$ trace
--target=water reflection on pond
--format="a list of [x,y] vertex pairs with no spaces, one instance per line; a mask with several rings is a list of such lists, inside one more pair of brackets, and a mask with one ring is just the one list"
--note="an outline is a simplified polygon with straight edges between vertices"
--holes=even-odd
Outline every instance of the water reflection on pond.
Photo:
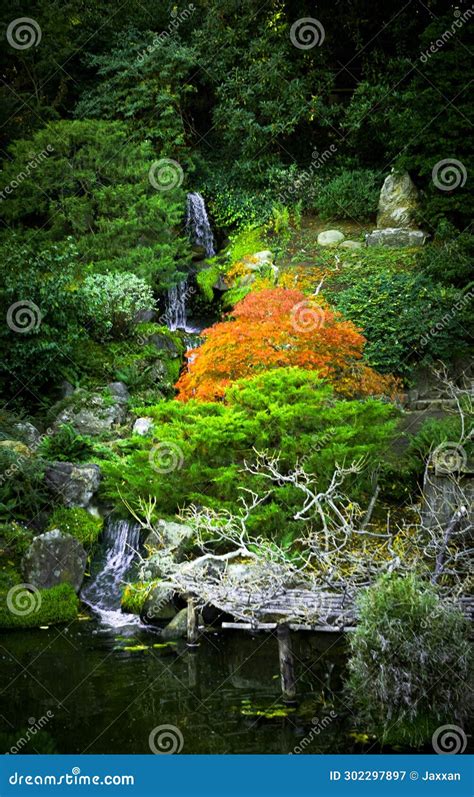
[[177,726],[184,738],[183,753],[290,753],[305,739],[301,752],[354,752],[353,719],[341,699],[341,676],[344,665],[343,641],[331,635],[296,634],[294,642],[299,706],[288,712],[281,703],[276,639],[271,634],[255,635],[229,631],[207,636],[196,650],[189,650],[184,643],[161,646],[159,636],[141,628],[105,630],[93,619],[75,622],[68,628],[56,628],[4,635],[1,644],[3,678],[1,752],[7,752],[27,731],[32,720],[48,717],[41,730],[32,734],[22,752],[93,753],[150,753],[149,736],[155,727],[166,724]]

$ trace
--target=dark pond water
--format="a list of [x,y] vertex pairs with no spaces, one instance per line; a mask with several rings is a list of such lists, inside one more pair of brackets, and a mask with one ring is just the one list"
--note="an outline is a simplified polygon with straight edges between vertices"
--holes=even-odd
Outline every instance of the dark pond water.
[[[343,641],[330,635],[295,635],[299,705],[286,716],[280,698],[277,642],[271,634],[255,635],[229,631],[205,637],[197,649],[189,649],[184,643],[160,648],[157,634],[136,626],[115,630],[102,628],[96,619],[84,619],[69,626],[5,634],[0,641],[2,677],[0,752],[9,751],[20,738],[30,738],[20,752],[93,753],[150,753],[150,734],[161,725],[173,725],[182,736],[184,753],[279,753],[300,752],[311,753],[363,751],[350,734],[356,729],[354,720],[341,699],[341,676],[344,665]],[[36,733],[27,730],[40,724]]]

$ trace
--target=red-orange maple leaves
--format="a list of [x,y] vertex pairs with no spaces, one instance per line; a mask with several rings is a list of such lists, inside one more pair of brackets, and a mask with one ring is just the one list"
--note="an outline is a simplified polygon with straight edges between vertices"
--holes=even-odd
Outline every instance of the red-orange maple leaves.
[[340,314],[297,290],[275,288],[252,292],[235,306],[228,319],[204,331],[205,342],[198,348],[187,352],[188,367],[177,383],[178,399],[185,401],[192,398],[204,401],[220,400],[232,381],[273,368],[296,366],[317,371],[333,383],[338,393],[345,395],[369,395],[393,392],[395,382],[390,378],[382,377],[360,362],[365,340],[353,323],[344,319]]

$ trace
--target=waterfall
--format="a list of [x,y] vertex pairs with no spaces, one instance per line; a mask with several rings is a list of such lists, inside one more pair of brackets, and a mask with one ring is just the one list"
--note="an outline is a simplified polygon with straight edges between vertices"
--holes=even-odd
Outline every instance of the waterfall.
[[94,578],[84,587],[81,593],[81,599],[97,613],[104,624],[114,627],[118,627],[139,622],[138,618],[122,613],[120,609],[120,602],[123,586],[137,553],[139,543],[140,527],[137,523],[128,520],[108,521],[104,535],[104,544],[105,550],[101,557],[101,568]]
[[203,247],[207,258],[215,256],[214,240],[212,231],[206,209],[204,200],[201,194],[196,192],[187,194],[186,230],[192,243]]
[[187,329],[187,318],[186,303],[188,288],[187,279],[168,289],[167,306],[166,314],[167,324],[170,330],[183,329]]
[[[203,247],[206,257],[211,257],[215,256],[214,239],[206,209],[204,200],[201,194],[196,192],[187,194],[186,223],[186,230],[192,243]],[[196,328],[187,326],[187,312],[186,303],[188,296],[188,284],[186,279],[168,289],[166,316],[167,324],[170,330],[182,329],[189,332],[195,332]]]

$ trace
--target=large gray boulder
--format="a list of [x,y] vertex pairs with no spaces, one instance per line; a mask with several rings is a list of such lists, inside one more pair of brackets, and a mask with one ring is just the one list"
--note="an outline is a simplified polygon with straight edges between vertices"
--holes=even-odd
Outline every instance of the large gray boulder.
[[101,476],[99,465],[93,464],[78,465],[66,462],[54,462],[46,469],[45,476],[46,483],[51,492],[60,498],[62,503],[67,507],[80,507],[87,508],[99,487]]
[[366,236],[366,242],[367,246],[406,247],[413,247],[422,246],[428,236],[424,232],[417,230],[412,230],[401,228],[388,228],[375,230]]
[[337,230],[327,230],[322,232],[318,236],[317,241],[320,246],[336,246],[343,242],[345,237],[343,233]]
[[157,351],[170,358],[175,359],[179,357],[181,353],[180,347],[176,341],[169,333],[161,332],[154,332],[145,339],[144,343],[154,346]]
[[50,588],[65,583],[71,584],[78,593],[83,580],[87,558],[86,552],[78,540],[72,536],[64,534],[58,529],[54,529],[38,536],[33,541],[23,558],[22,565],[23,574],[27,582],[38,588]]
[[377,220],[378,229],[395,228],[409,229],[416,226],[415,215],[419,205],[418,192],[410,177],[409,172],[393,172],[386,177],[382,187],[379,200]]
[[148,535],[145,541],[145,547],[152,551],[154,550],[165,549],[172,554],[175,560],[178,561],[182,558],[187,544],[193,538],[193,529],[188,525],[160,519],[157,524],[155,529]]
[[168,622],[175,617],[177,612],[173,602],[173,591],[167,588],[157,585],[149,593],[143,605],[140,615],[140,619],[147,624],[161,623],[164,621]]
[[107,389],[109,393],[117,404],[122,405],[126,405],[130,397],[129,391],[126,385],[120,381],[112,382],[107,385]]
[[41,435],[37,428],[32,424],[28,422],[19,422],[14,425],[14,429],[16,438],[25,444],[30,450],[35,451],[41,442]]
[[187,609],[185,608],[178,612],[168,625],[162,630],[162,638],[165,640],[172,640],[187,637]]
[[126,406],[122,396],[119,401],[113,393],[110,400],[99,394],[88,394],[82,391],[76,391],[61,410],[54,421],[53,430],[64,424],[71,424],[78,433],[92,436],[102,434],[109,431],[115,426],[123,422],[126,416]]

